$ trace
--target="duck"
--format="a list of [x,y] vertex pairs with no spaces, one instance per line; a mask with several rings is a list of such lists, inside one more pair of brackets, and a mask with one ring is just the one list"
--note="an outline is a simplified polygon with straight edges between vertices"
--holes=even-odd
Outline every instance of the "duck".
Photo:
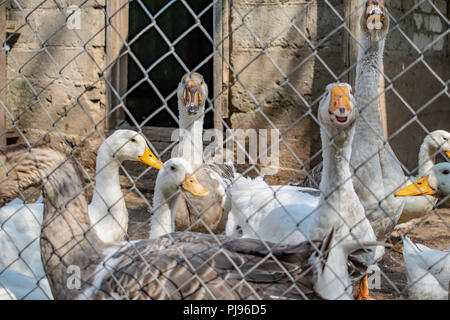
[[[420,148],[418,166],[418,176],[409,176],[408,178],[409,184],[421,177],[426,175],[435,164],[435,157],[440,151],[444,152],[450,159],[450,132],[443,130],[435,130],[426,136]],[[398,222],[399,224],[408,222],[412,219],[423,217],[432,210],[438,200],[436,197],[430,196],[417,196],[413,197],[405,197],[405,206]]]
[[418,179],[413,183],[402,188],[395,193],[395,197],[415,197],[419,196],[428,195],[433,196],[439,199],[443,199],[447,198],[450,193],[450,162],[443,162],[434,165],[428,172],[426,175]]
[[230,208],[230,200],[226,191],[236,171],[231,160],[222,164],[210,158],[204,159],[203,146],[203,129],[205,113],[205,107],[208,95],[208,87],[202,75],[196,72],[184,74],[178,86],[177,92],[179,115],[179,139],[178,148],[173,152],[173,156],[183,158],[190,162],[192,166],[196,171],[199,181],[210,191],[207,197],[200,198],[189,193],[178,201],[177,213],[175,223],[177,231],[189,230],[195,232],[212,232],[218,234],[224,232]]
[[[72,155],[68,155],[51,145],[38,145],[31,147],[23,145],[0,147],[0,205],[29,185],[42,184],[44,203],[44,220],[40,238],[42,258],[53,296],[57,299],[265,299],[320,299],[324,296],[337,294],[332,292],[319,292],[327,289],[325,282],[331,280],[342,282],[334,274],[332,266],[327,267],[334,233],[332,228],[321,241],[302,242],[294,246],[249,239],[233,239],[220,235],[186,232],[173,232],[175,211],[174,189],[205,196],[208,192],[195,177],[194,170],[183,160],[166,161],[158,173],[158,192],[154,197],[164,197],[155,209],[157,217],[164,217],[160,210],[170,217],[160,224],[155,220],[153,233],[151,239],[105,243],[97,235],[95,229],[91,226],[84,183],[79,165]],[[345,254],[362,248],[370,250],[379,243],[354,241],[345,245],[337,253]],[[79,268],[77,285],[73,288],[67,284],[74,275],[69,271],[69,267]],[[21,178],[17,171],[18,163],[29,170]],[[309,263],[313,261],[321,264],[313,270]],[[169,230],[161,229],[166,224]]]
[[418,300],[448,300],[449,296],[450,274],[450,250],[443,251],[432,249],[424,245],[412,242],[407,236],[403,236],[403,255],[405,264],[407,280],[407,288],[409,299]]
[[[349,162],[352,149],[352,142],[355,130],[355,120],[358,114],[351,91],[351,85],[344,83],[333,83],[326,87],[324,96],[319,104],[318,117],[321,127],[321,135],[324,159],[324,163],[320,188],[320,196],[298,191],[297,187],[290,186],[274,187],[270,186],[261,179],[237,178],[233,183],[230,190],[232,202],[232,208],[227,225],[227,231],[236,230],[235,226],[228,227],[228,224],[236,224],[241,227],[244,238],[252,238],[289,244],[323,237],[330,227],[336,227],[335,241],[354,240],[375,241],[376,237],[369,221],[366,217],[364,209],[354,189],[352,181]],[[359,256],[359,261],[367,267],[371,265],[378,259],[379,253],[372,252]],[[371,299],[368,294],[367,275],[362,278],[360,292],[357,297],[361,299]]]
[[[412,242],[407,236],[403,235],[403,254],[405,265],[408,285],[407,288],[410,299],[431,300],[447,300],[449,296],[450,274],[450,250],[441,251],[429,248],[424,245]],[[428,171],[426,175],[420,178],[413,183],[399,190],[395,194],[396,197],[420,197],[424,195],[428,195],[441,199],[447,198],[450,193],[450,163],[444,162],[435,165]]]
[[[152,153],[142,135],[132,130],[117,130],[103,142],[98,151],[96,167],[96,182],[91,203],[89,207],[89,215],[92,222],[92,226],[103,241],[110,242],[122,240],[126,237],[128,224],[128,214],[119,181],[119,170],[120,162],[127,160],[139,161],[159,169],[162,164]],[[26,204],[19,198],[14,200],[0,208],[0,249],[2,253],[0,257],[0,266],[24,276],[36,279],[30,291],[36,288],[41,289],[51,298],[51,294],[48,289],[48,285],[41,259],[38,239],[40,234],[43,218],[44,204],[40,202]],[[27,174],[26,168],[19,168],[23,170],[23,174]]]

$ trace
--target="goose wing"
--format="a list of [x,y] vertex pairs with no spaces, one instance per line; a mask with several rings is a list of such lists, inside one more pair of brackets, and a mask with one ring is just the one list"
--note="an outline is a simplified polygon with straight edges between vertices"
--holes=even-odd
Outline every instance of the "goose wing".
[[293,299],[309,299],[316,298],[312,284],[302,266],[311,253],[312,247],[306,243],[295,246],[283,246],[268,243],[267,248],[261,241],[235,240],[231,241],[224,237],[190,233],[172,233],[153,242],[146,240],[138,242],[112,256],[110,260],[119,259],[113,270],[103,278],[94,298],[99,299],[118,298],[139,299]]

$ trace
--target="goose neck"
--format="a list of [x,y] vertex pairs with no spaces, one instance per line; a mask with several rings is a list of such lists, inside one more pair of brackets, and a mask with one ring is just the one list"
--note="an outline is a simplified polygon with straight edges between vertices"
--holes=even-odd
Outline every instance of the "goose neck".
[[119,162],[102,145],[99,149],[96,165],[96,183],[90,207],[95,208],[95,210],[89,210],[89,213],[94,224],[100,219],[102,219],[106,213],[110,213],[118,222],[124,220],[122,216],[128,213],[123,211],[126,208],[123,195],[120,187],[119,170]]
[[201,114],[194,118],[190,118],[183,113],[179,102],[180,114],[180,138],[178,156],[183,158],[190,162],[195,168],[200,166],[203,162],[203,138],[202,140],[203,133],[204,113]]
[[419,155],[419,161],[418,166],[419,176],[423,176],[427,174],[435,164],[435,155],[437,151],[435,147],[434,149],[427,141],[424,141],[421,146],[420,148]]
[[351,153],[351,144],[354,131],[353,125],[351,128],[346,128],[335,134],[333,138],[327,130],[321,127],[321,134],[323,149],[323,163],[324,161],[322,177],[323,176],[320,186],[321,192],[324,194],[334,194],[343,187],[347,187],[352,184],[351,179],[350,165],[349,165]]
[[175,228],[175,215],[174,211],[176,207],[178,196],[173,196],[169,199],[165,197],[163,193],[158,186],[155,186],[155,191],[153,204],[155,211],[152,216],[150,223],[150,231],[149,238],[154,239],[167,234],[174,232]]

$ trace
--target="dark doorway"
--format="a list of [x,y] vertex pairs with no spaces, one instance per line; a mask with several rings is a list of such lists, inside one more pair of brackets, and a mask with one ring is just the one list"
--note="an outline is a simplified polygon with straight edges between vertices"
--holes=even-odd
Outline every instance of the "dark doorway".
[[[195,24],[195,17],[180,1],[176,1],[164,9],[170,2],[169,0],[146,0],[144,1],[131,1],[129,8],[129,41],[133,39],[146,28],[148,29],[137,38],[131,45],[131,50],[144,69],[148,70],[154,63],[161,59],[148,73],[149,77],[161,95],[165,98],[175,90],[185,71],[173,54],[167,55],[164,59],[160,58],[170,51],[170,46],[164,39],[154,26],[147,28],[152,22],[149,13],[153,16],[157,15],[156,24],[165,35],[171,44]],[[148,82],[144,81],[137,86],[127,97],[127,106],[136,121],[140,124],[144,122],[146,126],[178,127],[178,123],[165,109],[152,116],[153,112],[165,104]],[[213,46],[211,42],[200,28],[196,27],[175,44],[174,49],[176,53],[190,71],[202,63],[213,51]],[[200,20],[202,26],[208,33],[213,40],[213,7],[210,0],[186,1],[196,15],[201,15]],[[128,61],[128,90],[141,81],[146,75],[130,55]],[[213,97],[213,58],[209,56],[209,60],[196,71],[203,75],[209,89],[209,97]],[[178,116],[177,98],[175,94],[167,103],[174,114]],[[204,128],[213,128],[213,111],[206,113]],[[131,124],[130,118],[127,114],[127,121]]]

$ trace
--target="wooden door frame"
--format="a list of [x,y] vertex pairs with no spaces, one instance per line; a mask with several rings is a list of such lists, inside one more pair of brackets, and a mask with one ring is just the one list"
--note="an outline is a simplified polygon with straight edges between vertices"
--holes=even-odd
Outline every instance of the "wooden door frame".
[[[122,95],[127,91],[127,73],[128,54],[118,59],[124,49],[122,39],[128,39],[128,29],[129,9],[128,0],[112,0],[107,2],[107,11],[108,17],[106,21],[107,25],[106,30],[106,65],[114,64],[108,70],[106,74],[106,78],[111,85],[115,88],[116,92]],[[213,58],[213,96],[217,97],[214,101],[214,107],[218,115],[223,119],[228,118],[228,98],[229,90],[224,90],[224,84],[228,83],[228,68],[223,59],[229,60],[229,36],[224,40],[224,35],[228,35],[229,25],[229,13],[230,15],[229,2],[226,0],[216,0],[213,6],[213,39],[215,43],[214,51],[218,51]],[[112,131],[117,128],[118,120],[125,120],[123,112],[117,111],[109,115],[107,123],[107,130]],[[111,88],[107,85],[107,109],[106,114],[109,114],[113,107],[117,106],[120,102]],[[218,116],[214,116],[214,128],[223,132],[223,122]]]

